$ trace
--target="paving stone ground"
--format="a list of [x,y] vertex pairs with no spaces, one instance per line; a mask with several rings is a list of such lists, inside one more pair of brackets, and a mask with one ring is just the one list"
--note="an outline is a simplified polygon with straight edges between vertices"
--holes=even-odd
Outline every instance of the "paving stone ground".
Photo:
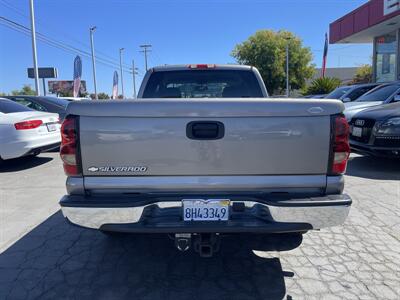
[[344,226],[308,233],[303,236],[289,235],[284,239],[275,235],[269,238],[237,236],[224,238],[220,253],[210,259],[201,258],[193,252],[180,253],[173,246],[173,241],[163,235],[131,235],[114,238],[107,237],[95,231],[81,229],[67,224],[58,209],[57,201],[64,193],[64,178],[57,153],[46,153],[33,160],[19,160],[8,163],[0,171],[0,299],[271,299],[400,299],[400,162],[353,155],[346,178],[346,193],[350,194],[354,201],[350,214]]

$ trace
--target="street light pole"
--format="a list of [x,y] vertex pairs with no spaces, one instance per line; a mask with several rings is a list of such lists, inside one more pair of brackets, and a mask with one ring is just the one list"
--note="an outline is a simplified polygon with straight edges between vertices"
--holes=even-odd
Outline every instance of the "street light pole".
[[92,62],[93,74],[94,88],[95,100],[97,100],[98,99],[97,90],[96,74],[95,57],[94,49],[93,34],[96,29],[96,26],[92,26],[94,27],[90,27],[90,36],[91,50]]
[[43,93],[45,97],[46,95],[46,85],[45,87],[46,83],[44,76],[42,79],[43,87]]
[[37,58],[36,39],[35,22],[34,7],[33,0],[29,0],[30,4],[31,27],[32,45],[33,59],[34,71],[34,75],[36,94],[38,96],[40,96],[40,88],[39,83],[38,66]]
[[132,60],[132,67],[133,83],[133,98],[136,99],[136,79],[135,81],[136,70],[134,60]]
[[289,42],[287,42],[286,47],[286,96],[288,99],[290,95],[289,76]]
[[123,98],[125,98],[124,93],[124,89],[123,74],[122,59],[122,53],[124,49],[125,48],[121,48],[119,49],[120,59],[120,66],[121,80],[121,84],[122,94]]

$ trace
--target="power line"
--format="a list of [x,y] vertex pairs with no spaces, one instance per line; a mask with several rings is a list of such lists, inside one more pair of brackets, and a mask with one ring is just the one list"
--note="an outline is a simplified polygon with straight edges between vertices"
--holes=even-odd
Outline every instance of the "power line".
[[[5,0],[0,0],[1,3],[5,6],[19,15],[28,18],[30,17],[24,13],[19,9]],[[70,40],[75,42],[88,49],[90,49],[89,45],[82,42],[73,37],[69,34],[64,31],[59,30],[63,35],[64,36],[68,37]],[[118,60],[105,53],[100,51],[95,51],[99,54],[106,58],[108,58],[108,60],[114,64],[119,64]],[[36,20],[36,23],[38,23],[48,27],[49,27],[53,26],[47,22],[39,20]],[[126,67],[130,67],[127,64]]]
[[[37,39],[46,44],[64,51],[74,55],[79,54],[85,57],[89,56],[85,53],[81,51],[76,49],[72,49],[68,47],[66,47],[43,36],[42,35],[37,33]],[[27,36],[31,35],[30,34],[30,30],[27,30],[24,28],[19,27],[12,24],[6,23],[2,23],[0,22],[0,25],[2,25],[21,33],[25,34]],[[112,65],[106,62],[102,61],[100,63],[104,65],[109,67],[116,68],[116,65]],[[4,18],[0,17],[0,21]]]
[[[79,54],[87,58],[91,58],[91,53],[88,52],[67,44],[63,42],[58,41],[48,37],[46,35],[36,32],[38,40],[46,44],[72,54]],[[2,16],[0,16],[0,24],[9,28],[17,31],[26,35],[30,35],[31,31],[30,28]],[[119,67],[119,65],[110,60],[99,57],[97,59],[99,63],[103,65],[114,69]],[[128,64],[123,66],[129,70],[124,72],[130,73]]]
[[[19,9],[5,0],[0,0],[1,3],[5,6],[19,15],[28,18],[30,17],[24,13]],[[96,51],[99,53],[103,56],[107,57],[110,59],[104,58],[100,58],[102,59],[111,63],[111,64],[118,65],[118,61],[113,58],[110,56],[100,51]],[[77,39],[71,38],[71,36],[64,32],[62,32],[64,36],[69,36],[71,40],[73,40],[78,43],[87,48],[89,48],[87,44],[83,43]],[[4,17],[1,17],[2,19],[6,19],[11,22],[15,23],[15,25],[19,25],[25,27],[25,26],[14,21],[12,21]],[[49,25],[49,23],[37,20],[36,22],[45,25]],[[78,50],[76,51],[89,53],[89,52],[79,49],[75,49]],[[74,48],[76,48],[70,45],[68,45],[64,43],[67,47]],[[56,40],[50,37],[45,37],[54,41]],[[61,44],[63,44],[63,42],[57,41],[55,41]],[[129,68],[129,66],[125,65],[126,68]],[[26,27],[29,31],[30,29]]]
[[[156,50],[153,48],[151,48],[151,50],[152,54],[150,58],[154,65],[162,65],[161,61],[162,61],[162,58],[161,60],[159,55],[158,56],[158,51],[154,51]],[[148,46],[152,47],[154,46],[150,45]]]

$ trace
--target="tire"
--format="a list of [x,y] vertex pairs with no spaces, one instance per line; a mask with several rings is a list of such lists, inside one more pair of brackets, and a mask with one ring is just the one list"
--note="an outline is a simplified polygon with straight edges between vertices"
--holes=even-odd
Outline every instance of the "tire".
[[309,231],[307,230],[303,231],[295,232],[296,233],[304,235],[305,234]]
[[31,154],[29,154],[29,157],[33,157],[32,158],[37,156],[42,152],[35,152]]

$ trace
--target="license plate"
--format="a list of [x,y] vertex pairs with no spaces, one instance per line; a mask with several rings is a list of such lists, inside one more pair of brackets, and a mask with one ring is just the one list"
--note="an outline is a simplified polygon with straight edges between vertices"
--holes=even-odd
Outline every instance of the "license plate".
[[54,123],[49,123],[48,125],[47,123],[47,128],[49,132],[52,132],[57,130],[57,125]]
[[360,127],[353,127],[352,134],[354,136],[358,137],[362,137],[362,128]]
[[227,221],[229,218],[229,208],[230,200],[226,199],[211,199],[207,200],[201,199],[182,199],[183,207],[183,217],[184,221]]

